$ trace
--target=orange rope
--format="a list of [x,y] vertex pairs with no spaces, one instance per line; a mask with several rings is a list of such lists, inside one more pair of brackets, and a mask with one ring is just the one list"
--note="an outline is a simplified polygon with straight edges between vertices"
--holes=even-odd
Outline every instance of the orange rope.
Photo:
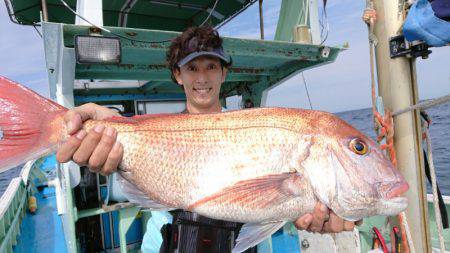
[[[384,117],[377,111],[376,104],[375,79],[374,60],[374,54],[375,46],[374,42],[373,33],[374,25],[376,21],[376,12],[373,6],[373,2],[370,0],[370,7],[364,11],[363,19],[367,24],[369,29],[370,51],[370,58],[371,82],[372,108],[374,117],[375,125],[375,130],[376,132],[380,131],[377,137],[378,144],[384,137],[386,140],[386,144],[382,144],[380,148],[388,151],[390,159],[395,168],[397,168],[397,163],[396,154],[394,146],[394,127],[392,113],[386,109]],[[404,218],[401,212],[397,217],[400,224],[401,229],[401,233],[402,243],[403,252],[408,253],[410,252],[404,222]]]

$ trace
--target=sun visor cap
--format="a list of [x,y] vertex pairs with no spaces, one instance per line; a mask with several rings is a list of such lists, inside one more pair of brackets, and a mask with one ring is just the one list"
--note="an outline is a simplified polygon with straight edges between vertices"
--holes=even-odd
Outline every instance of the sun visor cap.
[[216,48],[211,51],[196,51],[191,53],[184,58],[178,62],[178,66],[181,67],[189,62],[194,59],[201,56],[211,56],[216,57],[226,62],[226,63],[230,63],[230,58],[224,52],[222,48]]

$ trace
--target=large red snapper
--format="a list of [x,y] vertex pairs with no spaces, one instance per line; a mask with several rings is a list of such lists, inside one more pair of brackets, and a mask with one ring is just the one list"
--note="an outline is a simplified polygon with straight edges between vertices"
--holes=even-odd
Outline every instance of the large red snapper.
[[[348,220],[355,220],[374,215],[395,215],[407,207],[406,198],[399,196],[408,190],[408,184],[373,141],[336,116],[321,111],[275,108],[264,108],[213,114],[171,114],[125,118],[113,118],[103,121],[86,121],[84,127],[88,132],[96,123],[114,127],[118,130],[118,139],[124,147],[124,154],[119,171],[123,188],[130,200],[146,207],[163,209],[178,208],[189,210],[213,218],[246,223],[241,231],[234,251],[239,252],[260,242],[280,228],[285,223],[313,210],[316,201],[322,201],[339,216]],[[55,149],[68,138],[62,118],[67,109],[5,78],[0,77],[0,172]]]

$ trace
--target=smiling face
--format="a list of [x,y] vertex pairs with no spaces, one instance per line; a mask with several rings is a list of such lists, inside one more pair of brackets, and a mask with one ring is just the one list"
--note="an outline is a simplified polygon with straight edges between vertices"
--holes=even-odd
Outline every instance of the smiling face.
[[227,72],[227,68],[222,68],[220,60],[215,57],[205,57],[201,56],[196,58],[174,71],[174,75],[179,85],[183,85],[187,100],[186,103],[187,110],[191,113],[204,113],[221,112],[221,105],[219,99],[221,85],[225,80]]

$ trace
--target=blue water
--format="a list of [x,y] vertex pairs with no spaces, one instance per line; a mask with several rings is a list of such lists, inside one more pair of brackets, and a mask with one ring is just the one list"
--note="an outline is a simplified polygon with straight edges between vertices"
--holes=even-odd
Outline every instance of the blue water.
[[[427,112],[433,121],[430,127],[430,132],[432,143],[432,147],[435,167],[437,172],[437,176],[439,185],[443,194],[450,195],[450,103],[428,109]],[[373,129],[372,109],[362,109],[360,110],[356,110],[338,113],[336,114],[367,135],[373,138],[375,137],[375,133]],[[20,168],[15,168],[0,174],[0,194],[2,194],[7,187],[11,179],[19,175],[20,171]]]
[[6,171],[2,173],[0,173],[0,197],[7,188],[12,178],[18,177],[21,171],[21,167],[23,166],[19,166],[12,169]]

